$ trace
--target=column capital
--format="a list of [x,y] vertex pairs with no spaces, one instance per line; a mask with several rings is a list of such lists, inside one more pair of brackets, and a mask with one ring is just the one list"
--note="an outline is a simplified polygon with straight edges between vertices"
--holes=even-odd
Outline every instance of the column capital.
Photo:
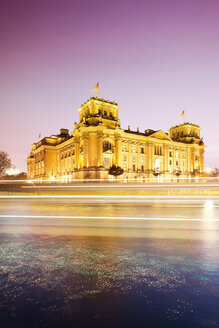
[[98,140],[103,139],[104,135],[104,133],[102,132],[97,132],[97,136]]
[[88,140],[89,136],[88,137],[88,133],[84,132],[82,135],[82,139],[84,140]]

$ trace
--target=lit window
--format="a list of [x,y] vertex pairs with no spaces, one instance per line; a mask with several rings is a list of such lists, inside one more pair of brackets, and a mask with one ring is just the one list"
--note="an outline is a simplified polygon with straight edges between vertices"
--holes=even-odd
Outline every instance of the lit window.
[[136,146],[134,144],[132,147],[132,152],[134,153],[136,150]]
[[144,162],[144,158],[142,156],[141,158],[141,162],[143,163]]
[[135,156],[133,156],[132,159],[133,162],[135,162]]
[[123,157],[123,161],[126,161],[126,156],[124,155]]
[[123,143],[123,151],[126,151],[126,145],[127,144]]

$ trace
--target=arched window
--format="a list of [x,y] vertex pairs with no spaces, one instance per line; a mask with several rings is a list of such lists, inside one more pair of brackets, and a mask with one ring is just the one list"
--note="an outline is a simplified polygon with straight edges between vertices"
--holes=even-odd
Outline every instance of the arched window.
[[103,140],[103,151],[111,150],[112,148],[112,146],[110,142],[105,140],[104,142]]

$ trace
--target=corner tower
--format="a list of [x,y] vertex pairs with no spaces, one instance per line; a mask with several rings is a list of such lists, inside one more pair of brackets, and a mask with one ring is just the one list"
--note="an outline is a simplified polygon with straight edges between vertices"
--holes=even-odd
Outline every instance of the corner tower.
[[200,138],[200,128],[198,125],[187,122],[179,125],[174,126],[169,129],[170,137],[176,144],[184,144],[185,146],[187,161],[187,173],[190,175],[201,175],[204,171],[204,150],[205,146],[202,138]]
[[118,111],[119,107],[117,103],[99,98],[95,97],[92,97],[87,101],[78,109],[80,116],[80,122],[78,125],[79,127],[84,125],[91,126],[103,125],[108,127],[109,128],[115,129],[116,127],[120,127],[120,121],[118,117]]
[[200,132],[201,128],[198,125],[190,123],[186,122],[188,123],[185,123],[174,126],[169,129],[170,137],[173,141],[176,141],[186,143],[191,143],[203,145],[203,139],[200,138]]

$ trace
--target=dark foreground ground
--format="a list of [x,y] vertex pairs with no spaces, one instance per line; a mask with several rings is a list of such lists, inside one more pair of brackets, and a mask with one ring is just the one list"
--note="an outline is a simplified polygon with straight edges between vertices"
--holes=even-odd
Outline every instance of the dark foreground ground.
[[219,327],[219,241],[206,238],[202,240],[174,239],[126,238],[111,237],[59,236],[32,234],[0,234],[0,328],[7,327],[158,327]]

